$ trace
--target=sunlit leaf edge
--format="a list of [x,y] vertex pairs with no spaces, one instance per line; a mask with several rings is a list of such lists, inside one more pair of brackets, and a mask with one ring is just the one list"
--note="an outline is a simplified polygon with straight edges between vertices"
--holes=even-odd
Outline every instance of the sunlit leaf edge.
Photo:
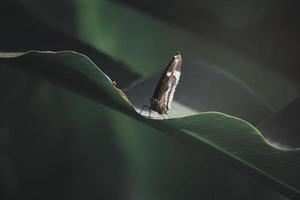
[[[209,116],[221,117],[229,119],[234,120],[240,125],[242,125],[250,130],[248,134],[254,134],[256,138],[264,143],[275,151],[291,152],[298,153],[300,148],[287,149],[278,147],[270,144],[256,128],[248,122],[242,119],[224,113],[216,112],[204,112],[197,114],[189,116],[179,118],[175,118],[163,120],[156,120],[150,119],[140,115],[138,111],[134,107],[123,92],[118,88],[114,84],[111,80],[99,67],[94,64],[90,58],[83,54],[73,51],[60,51],[56,52],[50,51],[37,51],[33,50],[26,52],[0,52],[0,65],[1,63],[1,59],[11,59],[26,56],[30,56],[30,54],[41,55],[47,56],[48,55],[54,55],[71,54],[83,59],[88,62],[89,68],[93,68],[94,72],[89,78],[94,79],[93,81],[97,84],[99,88],[103,88],[98,92],[105,92],[109,96],[113,98],[109,99],[113,101],[109,105],[103,104],[107,106],[115,109],[117,107],[120,109],[116,109],[128,115],[149,125],[164,131],[168,126],[172,127],[171,123],[178,121],[192,119],[201,116]],[[180,127],[177,127],[181,132],[191,136],[198,140],[202,139],[200,135],[191,134],[188,130],[181,129]],[[104,86],[100,84],[97,80],[100,76],[104,77],[107,82]],[[288,186],[290,185],[283,184],[285,188],[290,189],[298,194],[300,193],[293,187]],[[206,141],[205,144],[216,148],[211,143]],[[274,178],[275,181],[281,184],[281,181]],[[110,106],[114,104],[119,104],[116,107]],[[243,162],[243,158],[242,160],[237,157],[235,158]],[[287,196],[293,197],[295,193]],[[79,95],[85,96],[84,92]],[[222,147],[216,149],[223,151],[222,150]],[[232,156],[233,155],[229,151],[229,155]],[[99,103],[103,103],[100,99]],[[160,129],[163,125],[164,129]],[[264,172],[260,172],[261,174],[265,174]]]

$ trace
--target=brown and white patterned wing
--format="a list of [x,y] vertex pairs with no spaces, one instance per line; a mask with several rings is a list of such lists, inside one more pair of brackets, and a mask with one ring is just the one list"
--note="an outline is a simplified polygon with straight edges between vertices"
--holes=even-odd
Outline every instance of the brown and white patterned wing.
[[174,96],[175,90],[179,81],[181,73],[181,67],[182,59],[180,54],[179,53],[174,56],[162,75],[157,85],[154,93],[151,99],[155,99],[155,103],[152,106],[153,109],[160,113],[166,113],[169,109]]

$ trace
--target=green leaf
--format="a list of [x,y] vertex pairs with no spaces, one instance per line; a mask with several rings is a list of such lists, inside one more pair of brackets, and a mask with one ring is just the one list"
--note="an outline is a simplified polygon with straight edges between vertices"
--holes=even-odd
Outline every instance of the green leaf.
[[75,91],[85,96],[87,96],[100,102],[105,105],[124,112],[131,108],[129,103],[120,98],[121,91],[116,89],[108,76],[104,73],[85,55],[71,51],[57,52],[43,51],[30,51],[26,53],[0,53],[1,62],[1,66],[8,66],[29,72],[35,74],[37,73],[44,78]]
[[[246,120],[254,124],[256,124],[267,118],[273,111],[271,106],[266,103],[263,99],[258,96],[256,92],[237,77],[215,66],[209,65],[199,61],[194,61],[184,60],[182,72],[180,79],[180,83],[176,89],[176,93],[173,100],[172,109],[169,110],[168,115],[174,117],[181,117],[201,112],[216,111],[233,115]],[[139,110],[141,106],[149,104],[149,96],[151,96],[161,76],[161,72],[148,78],[139,80],[126,89],[125,91],[134,106]],[[162,118],[162,116],[151,112],[151,117]],[[143,114],[147,115],[147,109],[143,110]]]
[[0,111],[0,139],[1,173],[5,174],[1,181],[1,199],[42,199],[46,200],[57,199],[92,199],[96,198],[109,200],[124,199],[122,191],[124,184],[123,174],[125,163],[118,148],[115,138],[115,132],[112,126],[108,126],[111,122],[108,115],[111,111],[107,108],[87,98],[82,97],[72,92],[30,74],[8,68],[0,67]]
[[300,153],[298,148],[288,150],[269,145],[257,129],[247,122],[238,118],[217,112],[207,112],[186,117],[163,120],[156,120],[148,119],[139,115],[134,109],[130,101],[128,101],[124,93],[115,86],[107,75],[100,70],[89,58],[84,55],[72,51],[56,52],[48,52],[32,51],[24,53],[0,53],[0,67],[6,67],[21,70],[35,74],[52,82],[74,91],[86,97],[91,98],[104,105],[122,112],[169,135],[176,137],[181,141],[187,142],[203,150],[212,152],[221,159],[248,173],[267,184],[289,198],[299,198],[300,192],[298,170],[300,166],[299,157]]
[[[117,2],[104,0],[98,1],[93,0],[67,1],[55,0],[42,4],[37,0],[31,1],[21,0],[20,2],[35,16],[40,19],[48,25],[90,45],[116,59],[121,60],[129,65],[136,72],[145,76],[161,70],[161,64],[166,61],[172,53],[178,50],[184,52],[185,60],[201,60],[220,67],[224,70],[238,77],[254,90],[256,94],[270,105],[274,110],[279,110],[299,94],[299,79],[295,74],[295,64],[297,60],[294,55],[294,43],[299,40],[296,29],[297,25],[291,22],[294,18],[285,18],[285,13],[298,13],[294,10],[285,10],[289,7],[287,2],[279,7],[270,2],[261,2],[253,7],[239,2],[232,2],[234,6],[229,6],[227,10],[219,9],[218,5],[207,2],[196,2],[190,1],[183,9],[181,1],[174,2],[172,10],[168,4],[160,2],[159,6],[154,6],[152,14],[157,17],[161,13],[172,18],[178,24],[188,24],[199,30],[201,33],[189,32],[190,29],[177,26],[164,20],[165,18],[158,19],[140,10],[133,9]],[[146,7],[157,5],[157,1],[152,2],[139,2]],[[195,14],[197,20],[190,21],[191,13]],[[259,12],[254,16],[250,10],[256,10],[259,6]],[[182,12],[188,12],[187,16],[182,16]],[[239,16],[241,4],[243,11]],[[229,18],[223,15],[231,13]],[[283,33],[281,28],[288,31]],[[292,72],[286,74],[286,70]],[[193,10],[188,9],[193,6]],[[14,8],[9,12],[14,12]]]

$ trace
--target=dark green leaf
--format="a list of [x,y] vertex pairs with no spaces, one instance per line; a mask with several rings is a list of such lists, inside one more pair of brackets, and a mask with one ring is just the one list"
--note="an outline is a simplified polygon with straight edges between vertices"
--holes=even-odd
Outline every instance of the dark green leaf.
[[12,54],[1,53],[0,66],[31,72],[75,91],[82,95],[93,99],[102,104],[121,111],[142,122],[150,125],[160,130],[181,140],[189,142],[203,150],[208,150],[237,167],[249,173],[255,177],[271,186],[286,196],[295,199],[299,198],[299,181],[298,170],[300,166],[299,159],[300,154],[299,149],[286,150],[277,148],[267,143],[259,131],[246,121],[224,114],[216,112],[208,112],[186,117],[166,120],[153,120],[142,117],[137,113],[121,91],[114,86],[109,78],[95,65],[84,55],[69,51],[55,53],[53,52],[38,52],[32,51],[25,53],[18,53]]

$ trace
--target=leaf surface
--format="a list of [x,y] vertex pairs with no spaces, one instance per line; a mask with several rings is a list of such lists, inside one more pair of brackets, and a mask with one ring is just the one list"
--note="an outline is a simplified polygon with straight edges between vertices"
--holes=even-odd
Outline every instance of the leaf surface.
[[300,187],[299,185],[300,179],[298,172],[300,165],[299,158],[300,154],[299,149],[295,148],[290,150],[280,149],[268,144],[264,138],[258,130],[248,122],[232,116],[217,112],[205,112],[185,117],[162,120],[155,120],[146,118],[141,116],[135,111],[133,106],[124,93],[115,86],[107,75],[98,68],[87,56],[72,51],[54,52],[50,52],[30,51],[25,53],[0,53],[0,67],[6,67],[25,71],[31,73],[76,92],[86,97],[91,98],[104,105],[122,112],[144,123],[154,127],[167,134],[175,137],[182,141],[188,142],[203,150],[215,153],[220,159],[224,159],[238,168],[249,173],[255,177],[269,185],[289,198],[298,199]]

